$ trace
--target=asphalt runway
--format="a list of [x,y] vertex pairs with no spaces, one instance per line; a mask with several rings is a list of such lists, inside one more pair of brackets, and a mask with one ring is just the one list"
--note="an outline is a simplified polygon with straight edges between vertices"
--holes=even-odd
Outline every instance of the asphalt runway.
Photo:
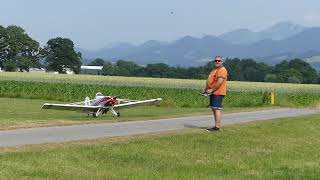
[[[154,133],[173,130],[178,130],[188,128],[198,128],[209,127],[213,125],[213,115],[208,116],[203,116],[185,117],[165,119],[137,121],[113,123],[95,124],[77,125],[69,126],[49,127],[22,129],[0,131],[0,147],[8,147],[28,145],[32,144],[53,143],[93,139],[107,137],[126,136],[149,133]],[[267,120],[285,117],[293,117],[312,114],[320,113],[320,109],[305,109],[283,108],[278,109],[262,110],[258,111],[223,114],[222,121],[222,125],[262,120]]]

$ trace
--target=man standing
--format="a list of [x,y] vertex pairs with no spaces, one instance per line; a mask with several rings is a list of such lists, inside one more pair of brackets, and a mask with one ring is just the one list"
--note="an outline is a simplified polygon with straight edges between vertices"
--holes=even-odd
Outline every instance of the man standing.
[[228,74],[226,68],[223,66],[222,61],[222,57],[220,56],[216,56],[214,60],[214,68],[209,75],[206,85],[206,88],[204,89],[204,93],[210,95],[210,105],[214,115],[215,121],[215,126],[211,128],[207,129],[207,131],[218,131],[221,127],[221,116],[222,104],[224,97],[226,94],[226,88],[227,78]]

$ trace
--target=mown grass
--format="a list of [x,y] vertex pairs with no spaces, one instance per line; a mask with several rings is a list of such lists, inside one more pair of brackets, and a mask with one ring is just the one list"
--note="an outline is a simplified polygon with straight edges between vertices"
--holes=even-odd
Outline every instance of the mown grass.
[[209,114],[210,110],[207,108],[174,108],[151,106],[139,106],[132,108],[122,109],[120,110],[121,116],[117,117],[109,113],[99,116],[95,118],[91,116],[88,117],[85,113],[73,111],[51,110],[41,109],[42,105],[46,102],[53,103],[66,103],[64,102],[48,101],[44,100],[28,99],[6,98],[0,98],[0,107],[1,111],[0,122],[0,129],[14,128],[19,127],[30,127],[45,125],[62,125],[83,123],[87,123],[118,122],[136,120],[155,119],[168,117],[185,116],[195,115],[202,114]]
[[179,132],[172,132],[163,134],[121,138],[104,139],[71,143],[39,145],[22,148],[2,149],[0,155],[0,176],[4,179],[61,179],[182,179],[320,179],[320,115],[313,115],[304,117],[288,118],[264,122],[255,122],[224,127],[223,131],[215,133],[210,133],[195,129]]
[[[55,102],[57,101],[51,101],[31,99],[4,98],[0,98],[0,129],[4,129],[28,127],[44,126],[63,125],[67,125],[89,123],[97,123],[118,122],[138,120],[150,120],[154,119],[186,116],[207,115],[213,114],[212,113],[209,108],[179,108],[151,106],[139,106],[120,110],[121,116],[117,117],[109,113],[94,118],[91,116],[88,117],[85,113],[70,111],[48,110],[42,110],[41,108],[44,102]],[[223,113],[243,111],[252,111],[260,108],[226,108]],[[57,102],[61,103],[65,102]]]

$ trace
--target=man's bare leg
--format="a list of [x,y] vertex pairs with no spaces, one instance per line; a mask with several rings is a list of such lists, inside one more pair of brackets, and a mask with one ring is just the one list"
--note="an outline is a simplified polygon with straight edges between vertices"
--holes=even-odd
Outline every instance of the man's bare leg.
[[215,119],[215,127],[220,128],[221,128],[221,110],[217,109],[213,109],[212,108]]

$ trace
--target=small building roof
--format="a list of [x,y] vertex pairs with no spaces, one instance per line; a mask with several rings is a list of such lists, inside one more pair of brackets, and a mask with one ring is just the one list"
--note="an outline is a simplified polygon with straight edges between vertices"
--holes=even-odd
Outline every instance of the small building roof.
[[103,66],[81,66],[81,69],[85,69],[98,70],[102,70],[103,68]]

